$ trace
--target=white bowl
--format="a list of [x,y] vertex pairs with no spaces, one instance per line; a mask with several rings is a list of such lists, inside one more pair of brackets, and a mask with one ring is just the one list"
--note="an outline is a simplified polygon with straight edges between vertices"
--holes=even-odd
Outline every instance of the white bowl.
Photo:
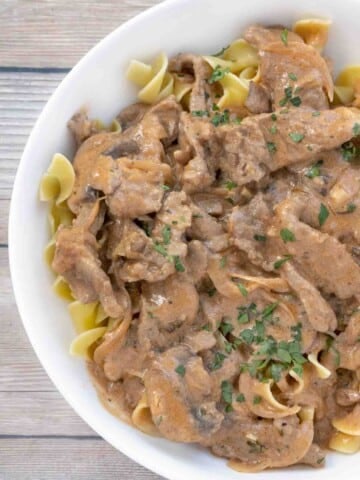
[[[348,63],[360,63],[358,20],[360,16],[360,0],[331,1],[327,0],[248,0],[169,0],[138,16],[120,27],[103,40],[81,60],[60,85],[47,104],[36,124],[26,146],[16,177],[11,206],[9,232],[10,262],[13,285],[18,306],[26,331],[38,357],[54,384],[77,413],[100,435],[115,447],[140,464],[172,480],[216,480],[254,480],[254,474],[239,474],[227,468],[226,462],[195,446],[178,444],[162,439],[151,438],[117,420],[102,407],[92,386],[83,361],[69,356],[68,349],[74,333],[65,303],[53,295],[51,288],[53,277],[43,261],[43,249],[48,240],[48,232],[46,223],[47,207],[38,201],[38,188],[40,179],[47,167],[54,152],[61,152],[72,157],[73,144],[66,127],[67,120],[84,105],[89,107],[90,115],[108,121],[123,107],[135,101],[136,91],[125,79],[124,72],[131,58],[148,60],[164,49],[169,55],[186,51],[203,53],[216,51],[240,35],[248,24],[256,22],[267,24],[291,24],[297,19],[312,16],[321,16],[334,20],[327,52],[335,62],[336,70]],[[360,456],[346,456],[331,454],[324,469],[314,470],[301,467],[258,474],[256,478],[283,479],[302,479],[306,476],[313,479],[334,479],[341,475],[349,479],[358,478]]]

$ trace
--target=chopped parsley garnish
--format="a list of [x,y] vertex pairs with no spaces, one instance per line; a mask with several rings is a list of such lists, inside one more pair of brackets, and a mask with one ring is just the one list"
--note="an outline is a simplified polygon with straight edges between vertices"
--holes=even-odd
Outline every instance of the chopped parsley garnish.
[[293,142],[298,143],[300,143],[304,138],[305,137],[304,134],[297,132],[293,132],[289,133],[289,136]]
[[271,114],[271,119],[272,121],[276,121],[277,119],[277,115],[274,113]]
[[169,245],[171,238],[171,228],[169,225],[165,225],[162,230],[162,234],[163,240],[164,245]]
[[359,156],[360,150],[359,148],[355,146],[353,142],[349,141],[350,142],[345,142],[341,147],[341,152],[342,156],[345,161],[350,162],[354,160],[355,158]]
[[241,283],[237,283],[237,286],[239,290],[244,297],[247,297],[248,296],[248,292],[245,286]]
[[234,329],[233,325],[230,323],[226,321],[226,317],[225,316],[221,323],[219,328],[224,337],[225,336],[232,332]]
[[179,376],[184,377],[186,372],[185,366],[181,364],[176,367],[175,371]]
[[214,111],[218,111],[220,110],[219,106],[215,103],[213,103],[212,106],[212,110]]
[[249,447],[249,453],[253,454],[257,454],[262,453],[265,448],[264,445],[263,445],[256,440],[249,440],[248,439],[247,444]]
[[265,242],[267,239],[268,238],[264,235],[259,234],[255,234],[253,238],[257,241],[261,242]]
[[321,115],[321,112],[319,111],[314,111],[313,113],[312,111],[312,116],[315,117],[317,117]]
[[209,116],[209,112],[206,110],[195,110],[191,112],[192,116],[200,117]]
[[274,264],[274,268],[276,269],[280,269],[287,261],[291,260],[293,256],[291,255],[283,255],[285,256],[281,259],[277,260]]
[[272,142],[267,142],[267,148],[270,154],[274,154],[277,150],[276,144]]
[[271,134],[276,134],[277,132],[277,127],[275,124],[271,126],[269,130]]
[[210,366],[210,370],[215,371],[213,370],[217,370],[221,368],[225,359],[228,358],[224,354],[220,352],[216,352],[215,354],[213,363]]
[[318,219],[320,227],[323,226],[329,215],[329,211],[326,206],[322,203],[321,202],[320,209],[318,216]]
[[346,212],[349,213],[353,213],[356,209],[356,205],[353,203],[349,203],[347,206]]
[[293,106],[298,107],[301,105],[302,101],[300,97],[298,96],[294,97],[293,96],[290,100],[290,102]]
[[236,398],[236,402],[241,403],[245,402],[245,398],[244,394],[240,393]]
[[279,303],[280,302],[275,302],[271,304],[270,304],[266,307],[264,309],[261,314],[263,319],[268,319],[276,309],[278,307]]
[[340,355],[339,351],[335,348],[333,344],[334,342],[334,338],[328,336],[326,340],[326,350],[328,351],[332,351],[334,355],[335,366],[338,368],[340,365]]
[[155,242],[153,246],[154,250],[160,254],[165,257],[169,256],[168,255],[166,248],[161,244],[157,242]]
[[221,383],[222,400],[223,398],[223,400],[226,404],[231,405],[232,402],[233,388],[232,384],[229,381],[225,380]]
[[227,258],[228,257],[224,256],[222,258],[221,256],[220,263],[220,268],[225,268],[225,267],[227,263]]
[[305,176],[311,179],[312,179],[321,175],[320,167],[323,165],[323,161],[321,160],[320,160],[314,164],[306,171]]
[[169,191],[170,189],[170,187],[164,184],[164,185],[161,186],[161,188],[165,191]]
[[289,79],[295,81],[297,80],[297,78],[296,74],[295,74],[291,72],[291,73],[288,74]]
[[245,324],[250,322],[251,317],[257,314],[257,308],[255,303],[251,303],[250,305],[246,306],[242,306],[238,307],[238,314],[237,321],[241,324]]
[[253,398],[253,404],[256,405],[260,404],[262,401],[262,397],[258,395],[255,395]]
[[353,135],[355,136],[359,136],[360,134],[360,125],[359,123],[355,123],[352,129]]
[[230,68],[220,68],[222,67],[218,65],[213,71],[211,76],[208,80],[208,84],[212,84],[222,79],[230,72]]
[[289,33],[287,29],[285,27],[284,31],[283,29],[280,35],[281,40],[285,46],[288,46],[288,33]]
[[325,458],[326,457],[321,457],[323,458],[320,458],[315,462],[320,465],[320,464],[324,462]]
[[299,89],[295,89],[295,91],[293,91],[293,87],[289,86],[284,89],[284,93],[285,95],[279,102],[279,106],[283,107],[288,104],[289,101],[293,106],[298,107],[300,106],[302,102],[300,97],[298,96],[293,96],[293,94],[297,93]]
[[184,272],[185,270],[185,268],[181,261],[179,256],[175,255],[174,257],[173,255],[173,259],[176,271],[180,272]]
[[290,242],[294,242],[296,239],[296,238],[293,232],[290,230],[286,228],[282,229],[281,228],[280,235],[284,243]]
[[217,127],[220,125],[226,124],[229,123],[230,119],[229,112],[228,110],[224,110],[224,112],[220,113],[221,112],[216,112],[211,121],[214,126]]
[[230,191],[237,187],[239,185],[235,182],[231,181],[226,181],[224,185],[225,185],[226,189]]

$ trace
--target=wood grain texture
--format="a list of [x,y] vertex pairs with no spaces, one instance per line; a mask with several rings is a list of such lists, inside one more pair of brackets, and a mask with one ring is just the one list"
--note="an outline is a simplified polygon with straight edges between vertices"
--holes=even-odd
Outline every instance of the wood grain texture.
[[0,480],[91,480],[95,479],[108,480],[118,479],[141,480],[162,480],[160,476],[154,474],[135,464],[108,444],[100,439],[88,438],[77,439],[73,438],[53,438],[0,438]]
[[8,212],[13,181],[24,146],[35,121],[49,97],[66,73],[83,54],[101,38],[127,19],[144,9],[158,3],[160,0],[87,0],[1,0],[0,5],[0,312],[0,480],[30,480],[87,479],[100,478],[104,480],[120,478],[161,480],[158,476],[137,465],[99,438],[77,415],[57,392],[38,361],[27,338],[17,311],[12,291],[8,265],[7,234]]
[[0,65],[6,66],[55,67],[71,67],[93,46],[102,38],[125,21],[146,9],[160,2],[160,0],[100,0],[41,0],[32,1],[24,0],[1,0],[0,9]]

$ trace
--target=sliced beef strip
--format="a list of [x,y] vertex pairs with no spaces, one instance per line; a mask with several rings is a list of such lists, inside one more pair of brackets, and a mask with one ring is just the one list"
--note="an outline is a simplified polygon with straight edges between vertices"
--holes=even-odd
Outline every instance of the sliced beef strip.
[[213,103],[213,90],[211,86],[208,82],[212,72],[211,68],[201,56],[192,54],[179,54],[170,60],[169,65],[169,71],[180,74],[191,74],[194,78],[194,83],[190,97],[190,111],[198,111],[211,110]]
[[217,410],[215,401],[212,395],[211,378],[203,365],[202,359],[185,346],[178,346],[168,350],[157,358],[145,375],[144,381],[148,400],[154,422],[163,436],[171,440],[186,442],[196,442],[208,440],[219,428],[223,419],[223,414]]
[[[261,81],[271,94],[274,110],[279,109],[279,104],[285,95],[285,88],[291,87],[301,99],[302,105],[320,110],[328,109],[328,99],[333,100],[333,83],[328,66],[317,50],[306,44],[295,34],[289,32],[286,46],[280,39],[281,30],[277,29],[273,30],[258,26],[251,26],[245,33],[244,38],[251,44],[259,48]],[[296,80],[289,79],[289,74],[295,75]]]
[[299,418],[295,415],[280,419],[260,419],[251,415],[242,409],[238,408],[233,413],[227,415],[220,428],[205,445],[210,447],[214,454],[236,461],[233,466],[241,471],[259,471],[265,468],[273,468],[291,465],[300,461],[306,454],[311,446],[313,438],[313,428],[312,421],[306,421],[300,422]]
[[[319,116],[313,116],[312,110],[306,109],[291,110],[285,113],[277,113],[275,122],[271,114],[265,114],[245,118],[239,126],[226,126],[221,129],[224,137],[224,153],[220,158],[220,168],[226,173],[228,177],[240,186],[253,181],[260,181],[269,171],[273,172],[283,167],[301,162],[314,160],[318,159],[320,154],[341,146],[345,142],[352,138],[354,125],[360,121],[360,114],[358,110],[340,107],[335,109],[323,111]],[[275,133],[270,129],[275,126]]]
[[139,123],[143,118],[145,114],[149,109],[149,105],[142,103],[137,103],[129,106],[125,108],[118,114],[116,118],[120,124],[123,131]]
[[288,242],[283,245],[283,251],[293,256],[293,260],[299,272],[313,284],[328,293],[333,293],[341,299],[351,298],[352,296],[359,297],[360,287],[360,269],[344,245],[333,237],[317,229],[320,228],[318,217],[320,211],[321,201],[314,196],[303,193],[295,193],[276,207],[276,214],[283,228],[288,228],[295,235],[296,241]]
[[89,119],[86,110],[81,110],[71,118],[68,123],[68,127],[73,136],[78,147],[87,139],[92,136],[99,133],[102,130],[98,122]]
[[181,343],[189,333],[196,322],[199,306],[199,299],[198,294],[194,285],[185,275],[180,274],[176,274],[169,277],[164,281],[150,284],[143,284],[141,308],[138,339],[140,347],[146,351],[150,350],[163,351],[170,346]]
[[175,271],[174,264],[169,261],[167,257],[160,253],[155,249],[155,245],[152,239],[146,235],[144,231],[134,223],[130,221],[125,221],[123,228],[121,239],[112,253],[113,263],[111,269],[117,279],[122,282],[135,282],[140,280],[144,280],[148,282],[155,282],[165,279]]
[[245,106],[251,114],[256,114],[267,113],[271,111],[271,107],[270,98],[267,90],[261,85],[252,81],[251,80],[249,87],[249,91],[248,96],[245,102]]
[[337,326],[337,321],[336,316],[330,306],[315,287],[298,273],[292,264],[288,262],[282,267],[282,275],[288,282],[291,287],[296,293],[301,300],[303,304],[312,327],[317,331],[322,332],[334,331]]
[[174,152],[174,157],[177,163],[178,175],[183,189],[188,193],[200,192],[211,186],[215,179],[216,170],[217,170],[222,148],[218,134],[211,122],[193,116],[185,112],[181,114],[179,129],[179,149]]
[[[170,166],[161,164],[164,157],[164,145],[169,145],[176,139],[181,108],[172,96],[150,108],[144,116],[141,122],[123,132],[103,133],[93,136],[81,145],[74,159],[74,167],[76,176],[74,190],[68,202],[71,209],[74,213],[78,213],[81,203],[89,198],[89,192],[96,190],[106,195],[106,200],[114,210],[114,215],[124,216],[123,209],[117,210],[117,199],[111,198],[118,196],[122,205],[123,190],[127,181],[133,183],[127,187],[132,194],[131,203],[138,203],[144,206],[143,214],[158,210],[161,205],[161,187],[165,180],[166,175],[170,175]],[[139,190],[139,181],[146,190],[145,194],[137,194],[134,202],[135,193],[131,190]],[[139,207],[136,213],[141,214]],[[139,178],[140,172],[142,177],[141,182]],[[145,206],[147,201],[150,206]],[[147,169],[152,171],[147,173]]]
[[98,247],[95,235],[97,231],[102,225],[104,212],[100,206],[99,201],[92,205],[84,204],[80,210],[87,209],[87,214],[80,211],[79,217],[74,222],[72,226],[60,228],[57,232],[55,254],[52,267],[56,273],[63,276],[68,283],[76,299],[84,303],[88,303],[96,301],[100,301],[106,313],[111,317],[120,317],[124,315],[124,306],[122,302],[121,294],[113,289],[110,279],[107,274],[103,271],[101,263],[98,256]]

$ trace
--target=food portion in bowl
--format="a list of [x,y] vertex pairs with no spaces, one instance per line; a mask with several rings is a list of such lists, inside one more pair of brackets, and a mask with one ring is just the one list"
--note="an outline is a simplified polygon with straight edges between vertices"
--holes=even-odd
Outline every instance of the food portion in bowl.
[[134,60],[129,67],[128,77],[140,86],[139,102],[123,110],[109,128],[79,112],[68,122],[78,146],[72,163],[57,153],[41,183],[41,199],[51,201],[50,215],[53,238],[45,251],[47,260],[58,275],[53,289],[70,302],[69,309],[79,334],[71,345],[71,353],[87,356],[88,368],[103,404],[113,413],[147,433],[161,435],[173,441],[197,443],[230,460],[230,466],[244,472],[300,464],[323,467],[327,447],[350,454],[360,449],[360,229],[360,154],[359,67],[344,70],[334,88],[330,60],[321,55],[330,22],[311,20],[298,22],[293,29],[249,26],[242,37],[215,55],[179,54],[170,60],[162,53],[151,66]]

